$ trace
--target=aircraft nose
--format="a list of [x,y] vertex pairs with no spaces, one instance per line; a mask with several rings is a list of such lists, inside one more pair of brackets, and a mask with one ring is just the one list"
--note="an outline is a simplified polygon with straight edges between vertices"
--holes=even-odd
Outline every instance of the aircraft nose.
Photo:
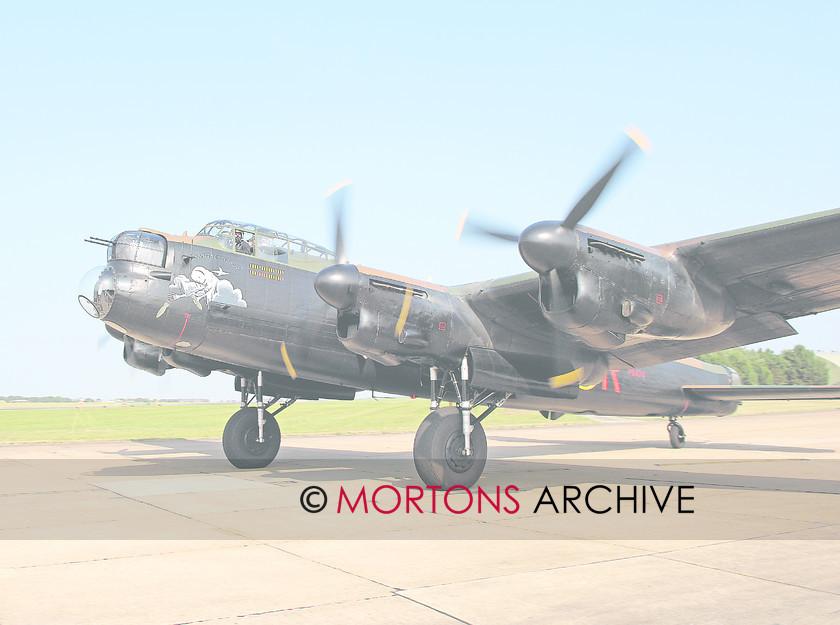
[[78,299],[80,304],[87,314],[97,319],[103,319],[108,313],[113,303],[116,287],[116,276],[111,266],[97,266],[87,272],[80,281]]

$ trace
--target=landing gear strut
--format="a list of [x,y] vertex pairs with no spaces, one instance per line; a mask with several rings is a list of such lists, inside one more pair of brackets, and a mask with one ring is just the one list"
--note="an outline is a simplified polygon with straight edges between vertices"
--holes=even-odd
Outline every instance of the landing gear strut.
[[[432,367],[430,371],[431,392],[430,403],[431,412],[420,425],[415,436],[413,452],[415,467],[420,477],[427,486],[438,486],[447,489],[457,485],[469,488],[473,486],[482,474],[487,461],[487,442],[481,421],[508,399],[510,394],[501,395],[493,401],[495,393],[491,392],[478,393],[473,397],[469,382],[468,364],[465,357],[461,364],[459,377],[454,371],[444,372],[443,383],[438,388],[438,369]],[[457,407],[438,407],[446,392],[447,384],[451,385],[457,400]],[[489,404],[484,413],[478,418],[471,414],[471,409],[485,403]]]
[[[256,381],[241,378],[241,409],[231,416],[225,427],[222,439],[223,450],[227,458],[235,467],[244,469],[263,468],[267,466],[276,458],[281,442],[281,433],[274,415],[295,403],[296,397],[281,402],[279,397],[274,398],[266,404],[263,397],[263,378],[261,370],[257,375]],[[279,402],[279,406],[273,413],[267,410]],[[256,406],[249,405],[256,399]]]
[[669,422],[667,426],[671,445],[673,448],[678,449],[683,447],[685,443],[685,433],[683,428],[677,421],[677,417],[671,416],[673,417],[669,417]]

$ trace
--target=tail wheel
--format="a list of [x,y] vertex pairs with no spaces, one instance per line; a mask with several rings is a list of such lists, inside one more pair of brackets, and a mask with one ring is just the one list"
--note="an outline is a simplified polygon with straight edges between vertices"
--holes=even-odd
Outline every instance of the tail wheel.
[[472,431],[470,435],[471,455],[466,456],[462,453],[465,448],[461,413],[459,409],[454,407],[446,407],[430,413],[419,426],[414,441],[414,463],[419,476],[427,486],[439,486],[445,489],[458,485],[469,488],[475,484],[483,472],[487,458],[487,443],[485,434],[481,423],[471,416]]
[[679,423],[673,421],[668,424],[668,429],[670,441],[673,448],[678,449],[683,447],[685,443],[685,433],[682,427]]
[[241,409],[232,415],[225,427],[222,440],[224,453],[228,459],[235,467],[244,469],[263,468],[269,465],[275,458],[279,450],[281,439],[281,433],[275,417],[267,414],[264,415],[265,422],[263,426],[263,441],[259,442],[259,432],[257,420],[257,409],[252,407]]

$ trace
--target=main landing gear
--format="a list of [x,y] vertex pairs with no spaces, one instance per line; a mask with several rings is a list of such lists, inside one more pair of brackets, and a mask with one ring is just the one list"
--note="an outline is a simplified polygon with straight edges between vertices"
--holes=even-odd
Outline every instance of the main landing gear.
[[[295,403],[296,397],[281,402],[276,396],[266,404],[263,397],[263,376],[261,370],[257,375],[256,381],[241,378],[241,409],[231,416],[225,427],[222,440],[223,449],[227,458],[235,467],[244,469],[263,468],[269,465],[276,457],[281,443],[281,433],[274,415]],[[279,406],[273,413],[267,410],[279,402]],[[256,406],[249,406],[256,399]]]
[[[415,436],[413,451],[415,468],[423,482],[428,486],[437,486],[447,489],[457,485],[469,488],[475,484],[485,468],[487,457],[487,442],[481,421],[508,399],[510,394],[499,395],[489,391],[472,395],[470,387],[467,361],[465,357],[460,366],[460,382],[454,371],[443,372],[443,380],[438,388],[438,368],[430,368],[431,394],[431,412],[420,425]],[[447,385],[451,385],[457,399],[457,406],[439,408],[447,389]],[[489,407],[477,418],[471,414],[472,407],[485,404]]]
[[682,448],[685,443],[685,433],[683,427],[677,421],[677,417],[671,415],[667,428],[669,435],[671,446],[676,449]]

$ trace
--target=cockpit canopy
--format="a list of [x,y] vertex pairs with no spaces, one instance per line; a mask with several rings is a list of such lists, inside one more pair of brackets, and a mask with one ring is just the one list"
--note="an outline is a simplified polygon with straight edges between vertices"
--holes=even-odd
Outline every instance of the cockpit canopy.
[[251,224],[227,220],[211,221],[197,233],[197,237],[214,237],[223,248],[268,260],[287,263],[291,260],[318,260],[335,261],[335,255],[332,251],[303,239],[270,229]]

